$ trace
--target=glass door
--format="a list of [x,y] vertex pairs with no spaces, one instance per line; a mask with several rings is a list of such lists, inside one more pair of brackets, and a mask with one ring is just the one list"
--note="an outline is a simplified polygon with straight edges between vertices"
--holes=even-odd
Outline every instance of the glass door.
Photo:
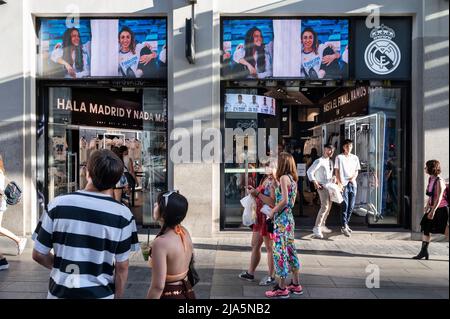
[[79,134],[78,130],[68,128],[62,125],[49,125],[49,129],[48,148],[49,152],[48,157],[48,191],[49,201],[53,200],[56,196],[76,191],[80,188],[79,179],[79,155],[78,144],[75,142],[78,138]]
[[346,122],[348,128],[346,136],[354,141],[353,153],[359,157],[361,168],[357,180],[357,191],[354,214],[365,217],[368,224],[377,222],[383,218],[382,208],[383,190],[383,180],[385,133],[385,123],[386,121],[384,113],[380,112],[364,117],[356,118],[350,121]]

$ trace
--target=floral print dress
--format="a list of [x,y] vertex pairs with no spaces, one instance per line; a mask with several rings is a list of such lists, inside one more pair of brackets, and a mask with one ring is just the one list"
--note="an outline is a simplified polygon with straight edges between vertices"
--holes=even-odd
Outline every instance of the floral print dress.
[[[288,175],[291,181],[291,183],[288,188],[288,203],[282,211],[275,213],[274,218],[274,237],[273,250],[275,271],[276,275],[282,278],[286,278],[290,272],[300,270],[300,264],[297,255],[294,240],[294,234],[295,224],[292,212],[297,192],[297,184],[290,175]],[[281,187],[279,185],[275,190],[276,204],[278,204],[282,199]]]

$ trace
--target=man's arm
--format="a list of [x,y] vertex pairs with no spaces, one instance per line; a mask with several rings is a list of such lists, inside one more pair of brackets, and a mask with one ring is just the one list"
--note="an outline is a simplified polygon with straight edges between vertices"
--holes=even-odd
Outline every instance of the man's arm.
[[322,189],[322,187],[317,181],[315,177],[315,174],[316,172],[319,168],[319,160],[316,160],[309,168],[307,171],[307,174],[310,181],[314,183],[314,184],[317,189]]
[[336,157],[335,166],[334,165],[335,173],[336,181],[337,185],[342,186],[342,182],[340,178],[339,161],[339,157]]
[[34,249],[32,255],[33,260],[35,261],[46,268],[51,270],[53,267],[54,260],[54,256],[50,251],[49,253],[45,255],[40,253]]
[[125,285],[127,281],[128,273],[129,261],[127,260],[123,262],[116,262],[115,267],[115,299],[117,299],[122,298],[125,289]]
[[359,158],[357,158],[357,166],[355,172],[355,173],[352,178],[351,181],[355,183],[359,173],[359,169],[360,171],[361,169]]

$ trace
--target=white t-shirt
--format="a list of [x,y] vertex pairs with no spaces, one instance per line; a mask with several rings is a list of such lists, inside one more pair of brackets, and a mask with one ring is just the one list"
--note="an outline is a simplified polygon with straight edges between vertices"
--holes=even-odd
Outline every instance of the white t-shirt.
[[233,110],[235,112],[245,112],[247,107],[247,106],[244,102],[240,103],[238,102],[234,105]]
[[361,169],[359,160],[358,156],[354,155],[355,154],[350,154],[347,156],[343,155],[345,154],[341,154],[336,157],[335,161],[335,165],[334,167],[335,169],[339,169],[340,179],[343,186],[346,186],[349,182],[351,178],[355,175],[356,171],[360,170]]
[[270,113],[269,110],[269,105],[265,104],[263,104],[260,108],[260,112],[265,114],[269,114]]
[[301,56],[301,71],[300,73],[301,77],[314,78],[313,74],[315,73],[317,76],[317,78],[323,78],[325,72],[320,72],[320,67],[322,63],[323,52],[327,45],[325,44],[320,44],[318,48],[318,53],[317,54],[313,51],[306,53],[302,51]]
[[249,105],[248,112],[257,113],[259,109],[259,107],[258,103],[252,103]]
[[138,78],[143,76],[143,71],[138,68],[140,57],[140,51],[144,48],[146,43],[137,43],[134,55],[131,50],[127,52],[122,52],[119,48],[119,76],[132,77]]
[[68,146],[66,142],[66,139],[62,137],[54,137],[52,138],[53,148],[53,155],[55,160],[58,161],[64,161],[66,160],[67,148]]
[[333,165],[332,161],[328,158],[321,157],[317,159],[316,159],[309,169],[307,170],[307,174],[310,181],[317,181],[319,184],[324,185],[332,181],[333,173]]

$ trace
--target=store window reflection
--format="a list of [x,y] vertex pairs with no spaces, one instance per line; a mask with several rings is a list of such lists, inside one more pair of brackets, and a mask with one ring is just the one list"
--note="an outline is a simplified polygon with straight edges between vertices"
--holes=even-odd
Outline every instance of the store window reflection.
[[157,223],[153,220],[151,213],[157,193],[167,189],[167,93],[165,88],[128,88],[124,90],[109,88],[83,88],[49,87],[41,109],[42,119],[48,118],[48,122],[44,121],[42,132],[38,137],[38,182],[41,187],[41,192],[47,203],[57,196],[83,189],[87,183],[87,163],[94,150],[106,149],[120,151],[129,172],[133,181],[128,180],[129,187],[123,187],[122,195],[118,197],[124,204],[129,206],[139,224],[149,225]]

